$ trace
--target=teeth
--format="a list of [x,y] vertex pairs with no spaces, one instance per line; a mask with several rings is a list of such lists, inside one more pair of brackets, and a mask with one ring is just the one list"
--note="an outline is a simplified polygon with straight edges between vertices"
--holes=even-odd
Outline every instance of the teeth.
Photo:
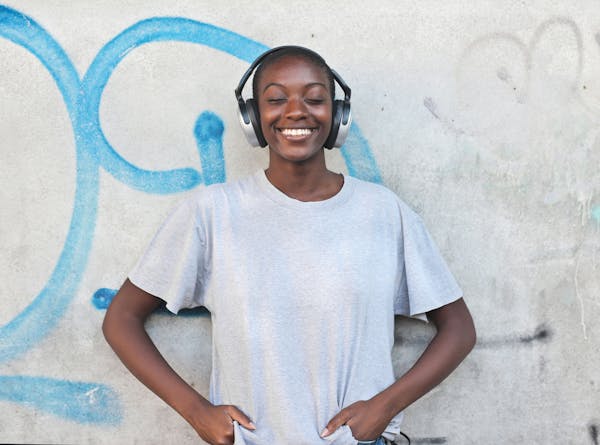
[[309,135],[314,130],[305,128],[300,128],[302,129],[282,129],[281,131],[284,135],[289,136],[302,136]]

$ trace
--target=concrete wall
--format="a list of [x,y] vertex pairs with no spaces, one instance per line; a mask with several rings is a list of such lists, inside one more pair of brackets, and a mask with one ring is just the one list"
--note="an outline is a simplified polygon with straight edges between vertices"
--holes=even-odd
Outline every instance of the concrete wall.
[[[353,89],[354,129],[345,148],[330,154],[331,168],[385,183],[422,214],[462,286],[478,327],[479,343],[469,358],[444,384],[409,408],[404,428],[421,444],[599,444],[600,424],[600,265],[600,8],[595,1],[503,1],[351,2],[149,1],[2,1],[0,8],[0,239],[2,280],[0,322],[0,443],[198,443],[194,433],[178,416],[132,378],[106,345],[99,330],[105,306],[168,210],[194,187],[244,175],[265,165],[265,152],[247,147],[236,121],[233,90],[250,60],[267,47],[290,43],[307,45],[322,53]],[[180,373],[206,394],[210,361],[210,320],[207,316],[173,317],[158,313],[150,322],[152,337]],[[417,356],[432,333],[430,326],[399,318],[394,358],[399,374]]]

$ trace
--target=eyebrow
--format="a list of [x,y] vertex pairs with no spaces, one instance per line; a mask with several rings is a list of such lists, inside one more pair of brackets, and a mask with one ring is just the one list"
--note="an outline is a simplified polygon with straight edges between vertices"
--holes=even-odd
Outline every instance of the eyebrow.
[[[305,88],[306,89],[310,88],[314,86],[320,86],[326,89],[327,89],[327,87],[324,83],[318,82],[313,82],[306,85]],[[262,92],[264,93],[269,87],[273,86],[277,86],[281,88],[285,89],[285,86],[282,84],[274,82],[267,84],[264,88]]]

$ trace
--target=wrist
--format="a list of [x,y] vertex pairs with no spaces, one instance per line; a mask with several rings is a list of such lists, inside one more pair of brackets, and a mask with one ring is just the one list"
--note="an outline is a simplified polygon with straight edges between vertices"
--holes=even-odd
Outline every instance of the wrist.
[[209,408],[213,406],[210,402],[194,390],[185,396],[173,402],[173,407],[185,420],[192,424],[192,419],[199,415],[203,417],[203,413]]
[[402,403],[401,398],[395,394],[391,387],[390,387],[385,390],[381,392],[374,396],[371,400],[375,404],[375,408],[385,416],[390,419],[394,417],[401,411],[405,408]]

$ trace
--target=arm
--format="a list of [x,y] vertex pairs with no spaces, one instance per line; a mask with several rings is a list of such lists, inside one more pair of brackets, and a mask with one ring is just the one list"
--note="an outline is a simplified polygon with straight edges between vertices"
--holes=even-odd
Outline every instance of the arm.
[[343,409],[329,422],[322,436],[326,436],[344,424],[348,425],[356,438],[366,440],[379,437],[394,416],[431,390],[441,382],[457,367],[473,348],[476,340],[475,330],[472,319],[464,300],[460,299],[427,313],[428,318],[432,321],[438,331],[423,353],[411,368],[393,384],[369,400],[357,402]]
[[233,444],[233,430],[232,421],[235,420],[247,428],[255,429],[249,419],[236,407],[228,405],[214,406],[183,380],[168,364],[157,349],[144,328],[144,323],[152,312],[161,305],[162,300],[142,290],[126,279],[108,309],[103,324],[103,332],[107,341],[121,360],[133,375],[174,409],[191,424],[203,440],[211,444]]

